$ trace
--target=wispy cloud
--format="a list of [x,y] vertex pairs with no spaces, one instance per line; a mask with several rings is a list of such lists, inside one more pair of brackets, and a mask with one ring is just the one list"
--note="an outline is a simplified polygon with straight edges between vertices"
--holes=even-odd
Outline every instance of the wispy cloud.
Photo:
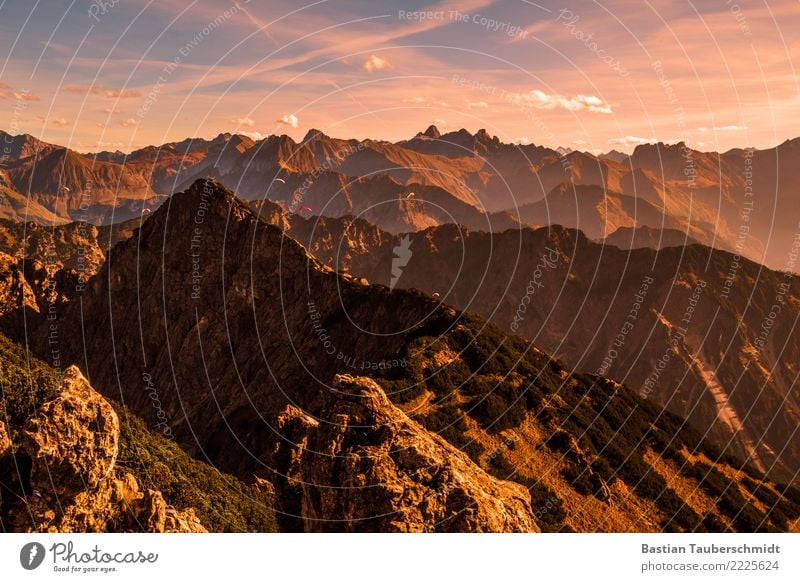
[[549,94],[539,90],[533,90],[528,93],[511,93],[510,96],[513,103],[524,105],[544,110],[562,109],[573,112],[582,111],[594,112],[608,114],[613,113],[611,105],[600,98],[592,95],[577,95],[569,97],[557,94]]
[[20,101],[38,101],[41,99],[34,94],[24,89],[19,91],[15,90],[9,85],[5,83],[0,83],[0,99],[14,98]]
[[228,121],[239,126],[253,127],[255,125],[255,121],[248,117],[235,117],[237,118],[232,118]]
[[107,88],[101,83],[99,84],[72,84],[63,88],[63,92],[75,94],[85,94],[89,93],[97,95],[101,95],[107,98],[116,98],[123,99],[141,97],[141,92],[137,90],[126,90],[115,88]]
[[402,102],[406,104],[425,105],[432,106],[445,107],[445,108],[450,106],[449,102],[445,100],[438,98],[429,98],[421,96],[414,96],[412,97],[407,97],[402,99]]
[[654,143],[656,140],[653,138],[647,138],[631,135],[627,135],[621,137],[609,139],[610,144],[625,146],[638,145],[650,143]]
[[124,99],[140,97],[142,93],[136,90],[130,90],[112,89],[110,90],[106,90],[104,94],[106,98],[115,98]]
[[48,118],[40,115],[36,118],[43,120],[46,124],[60,126],[66,126],[70,124],[69,120],[64,117],[58,116],[50,117]]
[[[523,27],[529,33],[508,38],[470,22],[460,23],[446,17],[454,3],[444,0],[430,0],[421,10],[444,11],[444,19],[402,20],[396,8],[384,2],[314,3],[300,8],[284,0],[268,4],[251,2],[205,41],[202,48],[180,64],[135,132],[121,126],[153,89],[162,70],[171,64],[184,33],[190,37],[220,15],[220,2],[198,2],[188,10],[181,0],[159,0],[144,14],[166,22],[176,16],[174,36],[143,54],[141,46],[121,43],[111,56],[101,49],[120,32],[115,26],[132,23],[131,38],[146,38],[153,21],[134,20],[139,0],[116,5],[115,16],[89,37],[77,55],[81,37],[62,27],[63,44],[49,43],[37,77],[29,80],[30,62],[12,57],[0,85],[0,127],[35,119],[36,109],[23,119],[9,103],[14,99],[55,101],[57,112],[75,123],[74,139],[90,143],[98,132],[93,122],[107,120],[103,140],[126,140],[131,136],[154,143],[241,129],[251,133],[265,121],[289,134],[300,133],[298,115],[306,126],[328,127],[335,136],[395,138],[412,134],[433,117],[445,117],[452,129],[491,126],[509,141],[523,134],[546,146],[583,145],[567,140],[580,134],[590,144],[614,144],[619,149],[673,137],[712,145],[719,150],[744,145],[768,147],[790,136],[800,122],[795,61],[800,57],[800,44],[786,41],[800,24],[797,0],[772,0],[768,11],[742,9],[749,31],[727,7],[698,4],[695,8],[658,0],[650,10],[630,11],[625,0],[610,0],[602,5],[586,0],[578,0],[569,7],[580,18],[575,26],[524,2],[517,9],[494,0],[461,0],[457,9],[464,14],[493,16]],[[631,74],[623,80],[608,64],[617,59]],[[41,52],[41,33],[20,38]],[[654,82],[654,61],[664,70],[664,83]],[[475,81],[475,87],[451,82],[454,74]],[[327,95],[332,81],[348,91]],[[84,124],[81,112],[93,111],[96,116]],[[22,25],[10,14],[6,27]],[[676,116],[676,98],[684,114]],[[403,109],[402,115],[391,115],[392,108]],[[208,118],[193,113],[212,110]],[[50,131],[62,130],[48,121]],[[30,92],[20,92],[22,82]]]
[[698,127],[697,131],[704,133],[713,131],[720,132],[740,132],[748,130],[747,126],[737,125],[725,125],[711,128],[707,127]]
[[37,95],[24,91],[16,91],[12,94],[14,98],[21,101],[38,101],[41,99]]

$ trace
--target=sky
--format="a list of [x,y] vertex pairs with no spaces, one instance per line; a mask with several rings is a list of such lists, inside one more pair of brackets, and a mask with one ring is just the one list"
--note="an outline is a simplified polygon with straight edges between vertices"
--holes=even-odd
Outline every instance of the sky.
[[81,151],[129,150],[194,137],[212,137],[224,131],[257,137],[285,133],[299,140],[312,128],[343,138],[406,140],[433,123],[442,131],[483,129],[505,141],[602,152],[614,149],[630,152],[638,143],[683,141],[699,150],[724,151],[734,147],[768,148],[800,135],[800,85],[795,64],[800,65],[800,2],[796,0],[630,0],[588,1],[469,0],[455,1],[321,0],[309,3],[281,0],[0,0],[0,128],[14,134],[25,133]]

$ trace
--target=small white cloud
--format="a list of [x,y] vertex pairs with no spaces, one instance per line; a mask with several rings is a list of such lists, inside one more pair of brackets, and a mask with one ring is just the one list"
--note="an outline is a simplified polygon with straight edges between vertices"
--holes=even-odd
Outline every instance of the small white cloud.
[[638,145],[650,143],[654,143],[656,140],[652,138],[647,138],[631,135],[610,139],[609,143],[617,145],[627,146],[632,145]]
[[468,103],[468,108],[471,109],[488,109],[489,105],[486,101],[479,101],[475,102],[472,102]]
[[577,95],[570,97],[557,94],[549,94],[539,90],[533,90],[528,93],[514,93],[510,94],[511,102],[518,105],[533,107],[539,109],[553,110],[554,109],[563,109],[574,112],[581,111],[586,111],[607,114],[611,114],[613,111],[611,105],[598,97],[591,95]]
[[288,125],[293,128],[297,128],[299,124],[298,118],[293,114],[284,115],[275,121],[278,123],[284,125]]
[[375,55],[372,55],[364,62],[363,67],[367,72],[372,73],[380,70],[391,69],[393,68],[393,66],[388,59],[382,58]]
[[529,145],[533,142],[527,137],[521,137],[514,141],[517,145]]
[[725,125],[711,128],[705,127],[698,127],[697,131],[701,133],[705,133],[710,131],[725,132],[739,132],[748,130],[747,126],[733,125]]
[[429,122],[433,125],[440,126],[446,126],[447,124],[446,120],[441,118],[436,118]]
[[132,118],[128,118],[126,119],[121,121],[120,124],[123,127],[133,127],[137,125],[138,123],[137,119]]
[[258,141],[262,140],[264,136],[259,132],[241,131],[240,134],[244,136],[248,137],[255,141]]
[[237,118],[233,118],[229,120],[230,123],[235,124],[239,126],[253,127],[255,124],[254,120],[248,117],[241,117]]
[[403,99],[402,101],[403,103],[414,104],[422,104],[426,103],[426,99],[424,97],[420,96],[415,96],[413,97],[408,97]]

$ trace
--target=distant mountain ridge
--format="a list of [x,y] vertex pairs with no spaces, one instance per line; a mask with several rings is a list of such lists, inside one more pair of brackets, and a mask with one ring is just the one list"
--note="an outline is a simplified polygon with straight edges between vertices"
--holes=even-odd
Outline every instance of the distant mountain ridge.
[[272,135],[257,141],[245,136],[224,133],[211,140],[197,138],[139,149],[128,154],[110,152],[82,155],[28,136],[8,136],[14,145],[0,172],[0,195],[6,199],[0,215],[50,224],[82,219],[101,224],[133,218],[154,210],[174,192],[182,191],[198,178],[210,177],[235,190],[246,200],[273,200],[289,211],[333,217],[360,215],[390,233],[411,232],[448,223],[463,224],[471,229],[495,232],[526,225],[539,226],[554,224],[583,229],[592,236],[605,237],[618,228],[673,228],[704,244],[734,251],[776,269],[785,268],[792,243],[800,228],[793,214],[796,193],[800,187],[800,139],[789,140],[769,150],[733,149],[723,153],[695,151],[684,143],[638,145],[629,156],[612,151],[599,156],[566,148],[556,150],[536,145],[506,144],[482,129],[473,134],[465,129],[443,133],[434,125],[410,139],[397,142],[333,138],[314,128],[298,143],[286,135]]

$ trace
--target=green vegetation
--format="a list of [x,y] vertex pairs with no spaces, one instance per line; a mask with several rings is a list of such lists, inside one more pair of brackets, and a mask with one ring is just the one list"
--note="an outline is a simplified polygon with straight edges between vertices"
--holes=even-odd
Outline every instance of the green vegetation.
[[[161,491],[166,501],[179,509],[193,507],[204,526],[211,531],[268,532],[277,531],[272,505],[273,501],[265,492],[190,457],[175,443],[148,429],[142,420],[114,401],[110,401],[119,415],[121,425],[117,471],[130,471],[142,486]],[[32,356],[23,348],[0,334],[0,410],[14,442],[29,416],[34,414],[40,405],[57,393],[58,377],[54,370]],[[16,487],[9,484],[4,486],[13,492]]]
[[528,487],[531,497],[531,505],[534,512],[534,517],[543,532],[570,532],[573,530],[564,523],[566,516],[561,499],[556,495],[554,491],[541,482],[537,481],[526,480],[523,484]]
[[130,471],[142,486],[161,491],[167,501],[179,509],[193,507],[202,523],[211,531],[222,532],[277,532],[272,498],[253,485],[247,485],[232,476],[220,472],[211,466],[191,458],[175,443],[148,429],[142,420],[117,403],[113,403],[120,419],[121,429],[118,468]]
[[[611,485],[619,478],[643,498],[649,499],[663,516],[662,527],[669,531],[725,531],[725,526],[713,515],[700,516],[684,503],[642,456],[650,449],[680,467],[685,464],[686,453],[703,454],[712,460],[752,474],[752,468],[719,451],[683,420],[627,389],[597,376],[568,372],[557,362],[520,338],[509,336],[477,316],[464,313],[456,327],[441,336],[447,326],[434,320],[408,343],[404,356],[409,366],[391,371],[378,380],[391,391],[401,389],[417,395],[428,389],[434,396],[429,411],[417,419],[457,445],[459,429],[467,415],[492,434],[520,425],[527,418],[534,418],[552,434],[545,444],[562,458],[561,474],[580,493],[601,497],[604,484]],[[738,531],[769,531],[777,527],[785,530],[786,516],[794,515],[791,502],[781,498],[777,513],[764,514],[737,491],[723,475],[712,474],[705,482],[695,474],[685,473],[699,481],[717,503],[719,511],[730,518]],[[499,476],[525,484],[525,479],[501,457],[492,459],[489,468]],[[445,366],[436,364],[453,358],[435,357],[446,348],[460,357]],[[471,454],[474,461],[481,463],[480,455]],[[391,396],[395,401],[411,398]]]
[[27,350],[13,342],[4,335],[0,333],[0,415],[0,420],[4,421],[13,440],[28,418],[33,415],[41,404],[55,395],[59,381],[57,373],[51,368],[31,355]]

